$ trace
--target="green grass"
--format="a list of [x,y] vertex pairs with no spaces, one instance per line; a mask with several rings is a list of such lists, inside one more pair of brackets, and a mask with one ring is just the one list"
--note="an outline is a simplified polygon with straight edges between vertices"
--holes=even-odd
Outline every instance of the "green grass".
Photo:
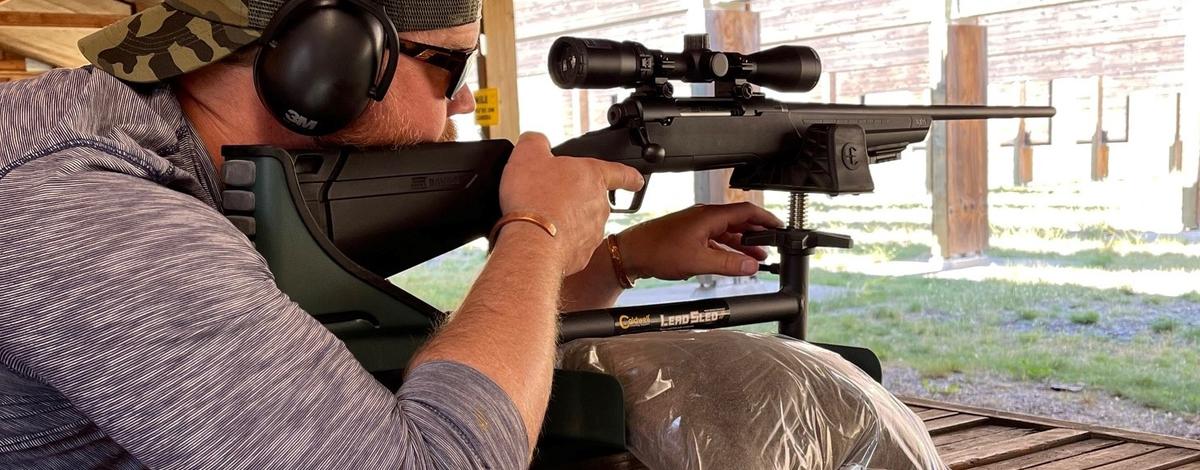
[[467,246],[444,255],[434,260],[408,270],[389,279],[392,283],[413,294],[440,310],[447,311],[457,309],[471,284],[480,272],[486,259],[486,251]]
[[890,306],[882,305],[874,307],[871,311],[871,317],[877,320],[892,321],[902,320],[903,316],[900,312]]
[[[1106,224],[1093,224],[1071,230],[1058,227],[1011,227],[993,224],[989,227],[991,234],[998,237],[1021,235],[1030,235],[1045,240],[1060,240],[1065,239],[1085,241],[1098,241],[1110,248],[1119,243],[1134,245],[1142,245],[1158,243],[1169,243],[1183,245],[1194,244],[1198,243],[1178,234],[1159,234],[1148,237],[1146,233],[1141,231],[1115,228]],[[1052,208],[1056,206],[1038,206],[1029,208],[1034,210]]]
[[819,228],[822,230],[836,232],[840,230],[850,230],[870,233],[877,232],[929,232],[931,229],[931,225],[927,223],[897,222],[873,221],[871,222],[834,222],[822,223]]
[[1176,330],[1179,326],[1179,322],[1173,318],[1165,317],[1161,317],[1155,319],[1150,326],[1151,330],[1155,333],[1162,334],[1168,333]]
[[989,257],[1004,259],[1034,260],[1070,266],[1097,268],[1108,270],[1168,270],[1172,269],[1193,271],[1200,270],[1200,258],[1178,254],[1167,254],[1157,255],[1137,252],[1122,254],[1117,253],[1113,248],[1105,248],[1084,250],[1068,255],[1001,248],[991,248],[986,252]]
[[930,257],[932,248],[928,244],[907,242],[856,243],[850,250],[828,248],[819,250],[815,256],[819,259],[828,256],[853,255],[869,257],[878,262],[901,260],[926,260]]
[[924,378],[921,383],[922,387],[927,391],[934,394],[945,395],[954,395],[961,392],[961,388],[958,383],[938,384]]
[[1076,312],[1071,313],[1069,318],[1072,323],[1083,325],[1093,325],[1099,322],[1100,316],[1099,312],[1092,310]]
[[[1020,318],[1050,318],[1077,315],[1099,321],[1099,308],[1122,294],[1113,290],[995,281],[985,283],[913,277],[881,277],[813,270],[812,282],[843,287],[848,294],[813,303],[809,330],[814,341],[863,346],[876,351],[888,365],[910,366],[927,378],[976,373],[998,374],[1019,380],[1082,383],[1141,404],[1173,412],[1200,413],[1200,378],[1192,367],[1200,361],[1200,328],[1169,332],[1191,346],[1145,336],[1126,343],[1089,334],[1050,333],[1040,329],[1022,331],[1011,326],[1014,311]],[[943,312],[937,316],[892,315],[897,302],[920,302],[926,311]],[[1131,306],[1126,309],[1111,308],[1106,315],[1134,315],[1141,307]]]
[[[812,210],[824,211],[839,210],[866,210],[871,211],[884,209],[889,210],[907,210],[928,208],[929,204],[919,203],[887,203],[875,204],[844,202],[831,203],[812,198],[808,200],[808,207]],[[777,207],[781,210],[786,210],[786,206],[778,205],[767,205],[768,210]]]

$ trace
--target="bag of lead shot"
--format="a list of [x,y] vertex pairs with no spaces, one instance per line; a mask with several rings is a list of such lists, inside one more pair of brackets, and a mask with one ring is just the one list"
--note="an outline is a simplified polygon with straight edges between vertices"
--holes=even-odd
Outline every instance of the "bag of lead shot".
[[612,374],[621,382],[626,405],[629,451],[650,469],[755,469],[856,470],[860,469],[921,470],[945,469],[920,418],[861,370],[831,351],[787,337],[726,330],[696,330],[650,333],[573,341],[562,346],[559,357],[563,368]]

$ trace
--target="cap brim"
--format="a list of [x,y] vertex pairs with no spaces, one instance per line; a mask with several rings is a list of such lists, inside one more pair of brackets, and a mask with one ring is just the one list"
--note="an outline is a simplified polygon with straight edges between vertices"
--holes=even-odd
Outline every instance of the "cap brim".
[[256,41],[261,33],[257,29],[232,26],[200,17],[160,4],[123,19],[81,39],[78,44],[81,51],[90,63],[118,78],[136,83],[154,83],[187,73],[223,59],[237,50]]

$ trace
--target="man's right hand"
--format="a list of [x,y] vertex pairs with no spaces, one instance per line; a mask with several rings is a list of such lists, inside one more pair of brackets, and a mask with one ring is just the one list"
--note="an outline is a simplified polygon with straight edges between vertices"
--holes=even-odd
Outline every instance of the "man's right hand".
[[[557,226],[558,232],[553,245],[565,259],[564,275],[574,274],[585,267],[595,248],[602,239],[604,226],[609,214],[608,191],[618,189],[637,191],[644,185],[644,179],[634,168],[625,165],[588,158],[565,158],[552,155],[547,137],[539,133],[526,132],[520,136],[503,173],[500,186],[500,205],[502,213],[531,212],[546,218]],[[502,233],[515,225],[510,224],[502,229]]]

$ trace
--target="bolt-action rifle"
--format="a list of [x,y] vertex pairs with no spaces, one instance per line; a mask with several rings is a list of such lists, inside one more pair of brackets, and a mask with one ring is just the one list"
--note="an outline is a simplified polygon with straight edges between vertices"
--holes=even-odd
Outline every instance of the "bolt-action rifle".
[[[807,92],[816,86],[822,67],[816,51],[804,46],[781,46],[747,55],[709,50],[704,35],[687,36],[682,53],[666,53],[631,42],[563,37],[554,42],[548,57],[551,77],[562,88],[632,88],[634,93],[608,110],[609,127],[571,139],[553,148],[555,155],[596,158],[631,165],[648,178],[654,173],[732,168],[730,188],[787,191],[792,201],[787,227],[744,234],[743,244],[777,247],[781,262],[761,268],[780,275],[780,290],[774,293],[579,312],[563,317],[562,340],[684,328],[707,328],[779,321],[781,334],[805,339],[809,256],[819,247],[850,248],[851,237],[807,229],[804,218],[807,193],[854,194],[873,192],[871,165],[897,159],[908,145],[924,141],[934,121],[948,120],[1053,116],[1052,107],[924,106],[879,106],[780,102],[764,97],[752,84],[784,92]],[[476,142],[431,144],[403,150],[289,150],[259,146],[224,147],[225,205],[231,220],[252,238],[268,262],[280,288],[345,342],[370,371],[402,369],[408,358],[444,313],[388,282],[386,278],[485,235],[499,217],[498,190],[500,175],[513,145],[506,140]],[[618,423],[555,419],[552,404],[548,426],[566,422],[572,439],[601,440]],[[879,361],[866,349],[830,346],[878,378]],[[713,96],[675,98],[670,80],[713,84]],[[637,211],[646,189],[634,195],[631,206],[613,211]]]

